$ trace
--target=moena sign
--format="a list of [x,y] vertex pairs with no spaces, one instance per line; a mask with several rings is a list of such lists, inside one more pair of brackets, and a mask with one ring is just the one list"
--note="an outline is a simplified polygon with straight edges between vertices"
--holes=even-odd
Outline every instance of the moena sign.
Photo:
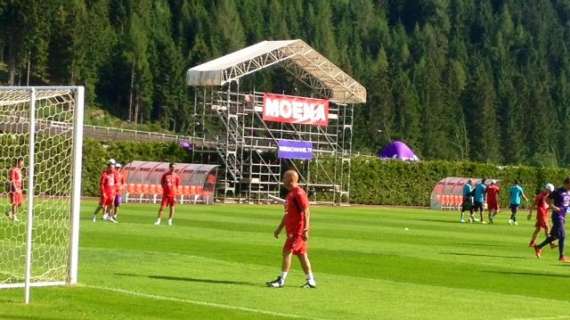
[[263,98],[263,120],[268,121],[299,124],[308,124],[318,126],[328,126],[329,101],[324,99],[316,99],[292,96],[264,93]]

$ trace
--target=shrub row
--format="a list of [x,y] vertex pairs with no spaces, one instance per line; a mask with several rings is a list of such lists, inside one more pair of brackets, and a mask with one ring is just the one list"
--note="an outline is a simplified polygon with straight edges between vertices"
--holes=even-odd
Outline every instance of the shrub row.
[[519,166],[498,166],[491,164],[467,162],[425,161],[414,163],[410,163],[395,161],[384,161],[369,157],[355,157],[352,162],[351,185],[351,203],[386,205],[429,206],[431,193],[437,182],[446,177],[466,177],[489,178],[500,180],[500,184],[503,190],[501,194],[501,202],[503,206],[508,205],[508,189],[515,179],[519,180],[529,198],[539,191],[546,182],[550,182],[556,185],[560,185],[565,177],[570,175],[570,170],[563,168],[550,168]]
[[[351,202],[361,204],[416,206],[429,206],[432,189],[438,181],[446,177],[482,177],[500,180],[502,189],[501,200],[503,206],[507,205],[508,199],[508,188],[516,178],[520,181],[529,197],[535,194],[547,181],[559,186],[565,177],[570,175],[570,170],[563,168],[550,168],[519,166],[498,166],[491,164],[468,162],[426,161],[411,163],[395,161],[384,161],[371,157],[358,156],[353,158],[351,172]],[[100,172],[104,169],[106,160],[113,158],[122,163],[127,163],[135,160],[158,161],[191,162],[190,155],[176,144],[153,143],[117,142],[100,142],[87,139],[84,144],[83,163],[83,194],[93,196],[98,194],[98,180]],[[333,166],[331,161],[328,166]]]

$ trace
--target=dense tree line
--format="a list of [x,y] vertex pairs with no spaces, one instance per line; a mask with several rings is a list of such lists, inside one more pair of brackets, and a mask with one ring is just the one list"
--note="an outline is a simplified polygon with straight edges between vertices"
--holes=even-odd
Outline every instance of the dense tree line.
[[[7,67],[0,74],[0,81],[11,84],[82,84],[87,87],[89,102],[99,104],[126,120],[138,122],[159,121],[166,127],[182,132],[186,130],[190,119],[191,96],[184,84],[184,72],[189,67],[261,40],[302,38],[368,87],[369,102],[357,108],[355,146],[357,150],[371,151],[392,139],[399,138],[408,142],[422,157],[432,159],[465,159],[499,163],[570,164],[569,128],[570,96],[570,68],[567,45],[570,35],[570,0],[191,0],[1,0],[0,5],[0,59]],[[270,74],[262,80],[271,84],[273,78]]]

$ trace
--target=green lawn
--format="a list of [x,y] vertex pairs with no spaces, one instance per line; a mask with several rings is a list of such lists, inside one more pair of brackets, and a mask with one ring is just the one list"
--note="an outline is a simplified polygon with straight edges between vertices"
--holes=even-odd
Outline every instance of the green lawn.
[[264,288],[264,282],[274,278],[279,274],[281,240],[274,240],[271,234],[283,211],[279,206],[181,206],[174,227],[153,225],[156,206],[128,205],[123,208],[120,224],[92,223],[90,217],[95,203],[84,203],[81,236],[80,285],[74,288],[39,288],[32,291],[33,304],[26,306],[21,303],[23,290],[0,290],[0,319],[316,319],[570,319],[570,266],[557,263],[557,251],[547,250],[542,260],[535,259],[527,245],[532,228],[530,222],[524,221],[517,227],[508,226],[503,212],[498,225],[459,225],[456,213],[411,209],[360,207],[335,208],[317,207],[313,209],[313,229],[310,252],[319,288],[315,290],[298,288],[305,280],[297,260],[285,289]]

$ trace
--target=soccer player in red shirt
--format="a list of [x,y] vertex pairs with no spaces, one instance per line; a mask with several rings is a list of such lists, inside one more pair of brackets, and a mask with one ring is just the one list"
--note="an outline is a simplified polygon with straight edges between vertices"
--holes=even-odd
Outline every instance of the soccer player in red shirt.
[[274,237],[277,238],[285,226],[287,238],[284,245],[282,253],[282,273],[277,279],[266,283],[267,287],[278,288],[283,287],[290,269],[293,255],[297,255],[307,278],[307,282],[302,286],[306,288],[316,288],[316,282],[313,275],[307,251],[307,243],[309,238],[310,222],[310,218],[309,201],[306,193],[298,184],[299,177],[296,171],[289,170],[284,173],[283,179],[283,183],[285,187],[289,192],[285,200],[285,214],[280,223],[274,232]]
[[116,190],[116,176],[114,166],[116,162],[112,159],[108,162],[106,170],[101,173],[100,180],[100,200],[99,205],[95,211],[93,217],[93,222],[96,222],[97,215],[100,210],[103,209],[104,215],[104,220],[108,220],[114,223],[118,223],[111,215],[111,209],[114,203],[115,196]]
[[486,194],[487,192],[487,202],[489,218],[489,221],[491,224],[494,223],[494,219],[497,214],[498,214],[499,210],[498,197],[499,197],[500,189],[496,182],[496,180],[492,180],[490,185],[487,189]]
[[170,209],[168,223],[171,227],[175,212],[175,203],[176,205],[175,197],[181,183],[180,177],[174,172],[175,167],[174,163],[169,163],[169,171],[164,174],[161,179],[161,183],[163,191],[162,201],[160,208],[158,212],[158,217],[154,225],[160,225],[163,210],[167,205]]
[[21,206],[23,202],[23,176],[21,170],[24,166],[24,162],[23,158],[17,158],[14,165],[9,171],[9,176],[10,190],[9,195],[11,207],[10,213],[7,213],[8,217],[14,221],[19,221],[17,215]]
[[115,195],[113,207],[113,218],[116,220],[118,217],[118,210],[122,203],[122,194],[124,193],[124,189],[126,184],[126,182],[125,178],[123,174],[122,167],[120,163],[116,163],[115,168],[116,193]]
[[536,239],[541,229],[544,230],[546,237],[550,236],[549,235],[550,227],[548,220],[548,211],[549,207],[548,200],[550,195],[554,190],[554,185],[549,183],[545,185],[545,189],[535,197],[533,205],[529,207],[529,213],[527,219],[530,220],[532,216],[532,212],[533,208],[537,207],[537,213],[536,217],[535,230],[532,235],[529,247],[534,247],[536,244]]

